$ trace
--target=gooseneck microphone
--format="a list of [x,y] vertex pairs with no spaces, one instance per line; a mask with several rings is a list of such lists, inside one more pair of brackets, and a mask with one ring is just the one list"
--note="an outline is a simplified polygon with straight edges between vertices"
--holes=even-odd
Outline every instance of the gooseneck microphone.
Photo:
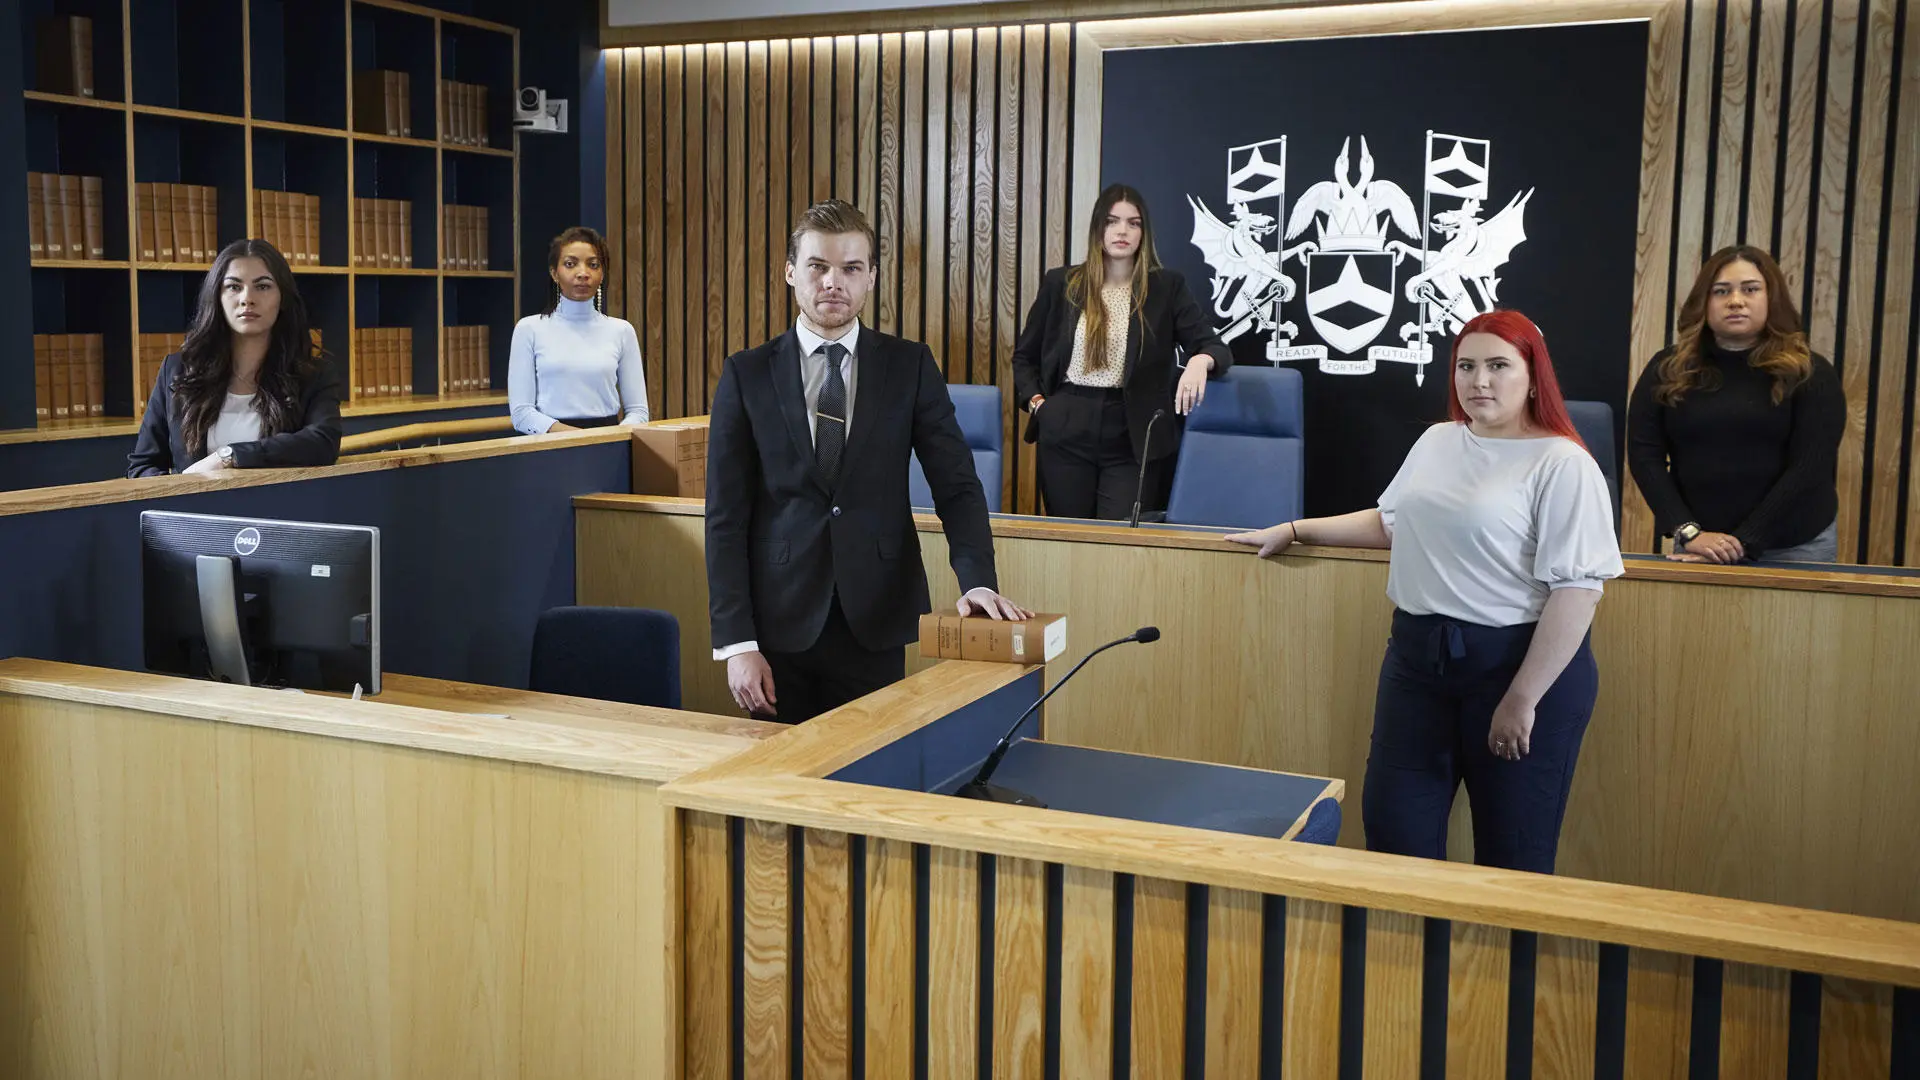
[[1161,634],[1157,627],[1148,626],[1122,638],[1107,643],[1089,652],[1065,675],[1025,710],[997,743],[974,776],[954,793],[959,797],[1010,804],[1045,807],[1045,803],[1032,795],[988,782],[1010,748],[1015,734],[1030,716],[1096,655],[1118,645],[1133,642],[1145,644],[1158,640]]
[[1150,420],[1143,441],[1139,474],[1136,489],[1136,494],[1128,524],[1130,528],[1137,527],[1142,510],[1145,475],[1150,458],[1151,440],[1155,424],[1166,415],[1166,409],[1157,409]]

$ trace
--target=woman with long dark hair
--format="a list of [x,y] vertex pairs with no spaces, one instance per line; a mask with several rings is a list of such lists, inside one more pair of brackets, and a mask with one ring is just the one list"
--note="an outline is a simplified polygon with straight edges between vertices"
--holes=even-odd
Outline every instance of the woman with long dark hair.
[[207,473],[232,468],[264,468],[333,465],[339,457],[341,383],[312,341],[307,310],[284,256],[264,240],[246,239],[231,243],[218,254],[200,289],[195,317],[180,352],[166,357],[150,396],[126,474],[131,477],[184,473]]
[[1340,516],[1296,521],[1226,538],[1273,556],[1294,543],[1390,549],[1388,596],[1396,607],[1380,676],[1362,808],[1367,844],[1372,850],[1444,860],[1450,804],[1463,780],[1472,804],[1476,863],[1551,873],[1580,744],[1596,699],[1598,674],[1588,633],[1605,581],[1623,573],[1606,480],[1572,426],[1542,334],[1519,312],[1497,310],[1469,320],[1454,343],[1449,419],[1421,435],[1375,507]]
[[1637,380],[1627,408],[1627,464],[1654,513],[1660,534],[1675,537],[1673,559],[1732,564],[1748,560],[1835,562],[1837,555],[1837,451],[1846,425],[1846,398],[1832,363],[1811,351],[1783,276],[1773,258],[1762,249],[1741,245],[1720,249],[1704,263],[1681,309],[1675,343],[1652,359]]
[[[1099,195],[1089,221],[1087,256],[1081,264],[1047,272],[1012,355],[1017,402],[1030,413],[1026,439],[1038,443],[1038,477],[1047,513],[1065,517],[1113,519],[1127,518],[1145,461],[1144,509],[1165,509],[1184,415],[1203,400],[1208,379],[1222,376],[1233,362],[1179,273],[1161,266],[1155,251],[1150,217],[1144,197],[1131,187],[1115,183]],[[1175,346],[1186,353],[1184,372],[1176,366]],[[1154,415],[1163,410],[1170,413],[1154,426]]]
[[516,325],[511,344],[508,384],[511,416],[515,430],[529,434],[625,424],[644,425],[649,419],[646,380],[637,334],[629,322],[603,313],[602,285],[611,267],[606,241],[592,228],[570,227],[550,242],[549,271],[554,286],[546,313],[525,317]]

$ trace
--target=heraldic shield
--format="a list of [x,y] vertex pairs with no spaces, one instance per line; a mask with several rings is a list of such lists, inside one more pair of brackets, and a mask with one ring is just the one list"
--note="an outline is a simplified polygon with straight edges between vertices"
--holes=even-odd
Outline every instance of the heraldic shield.
[[1384,330],[1393,310],[1395,299],[1395,258],[1391,252],[1311,252],[1308,263],[1306,304],[1312,325],[1329,348],[1348,355],[1360,352]]

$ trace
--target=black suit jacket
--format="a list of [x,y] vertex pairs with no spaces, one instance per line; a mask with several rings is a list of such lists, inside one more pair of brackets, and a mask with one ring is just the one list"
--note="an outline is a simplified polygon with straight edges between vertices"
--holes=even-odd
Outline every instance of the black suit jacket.
[[[1127,341],[1127,365],[1123,396],[1136,460],[1148,460],[1143,453],[1147,428],[1155,411],[1164,408],[1169,416],[1155,429],[1150,459],[1158,459],[1176,452],[1182,426],[1175,419],[1173,392],[1179,379],[1174,353],[1176,343],[1190,356],[1204,352],[1215,360],[1208,378],[1220,378],[1233,364],[1231,351],[1218,339],[1203,308],[1194,300],[1179,272],[1164,267],[1150,272],[1147,293],[1141,311],[1131,320]],[[1067,267],[1050,270],[1044,278],[1012,355],[1017,406],[1025,411],[1034,395],[1050,396],[1066,382],[1080,310],[1067,295]],[[1034,425],[1044,423],[1044,409],[1029,420],[1028,441],[1033,441]]]
[[855,352],[857,371],[850,429],[837,485],[831,488],[817,467],[803,393],[800,348],[795,331],[727,358],[710,410],[706,490],[706,545],[713,647],[717,649],[754,639],[763,651],[796,652],[812,645],[822,629],[835,591],[853,635],[870,650],[902,646],[917,638],[917,617],[930,609],[929,592],[908,500],[909,453],[918,454],[948,538],[952,565],[962,590],[997,586],[986,501],[942,375],[928,347],[862,328]]
[[[233,445],[235,465],[242,468],[270,468],[332,465],[337,462],[341,437],[340,408],[342,385],[331,364],[322,363],[315,375],[302,389],[300,406],[304,425],[295,430]],[[183,363],[180,353],[166,356],[144,413],[126,475],[130,478],[178,473],[198,460],[188,455],[175,411],[171,386]]]

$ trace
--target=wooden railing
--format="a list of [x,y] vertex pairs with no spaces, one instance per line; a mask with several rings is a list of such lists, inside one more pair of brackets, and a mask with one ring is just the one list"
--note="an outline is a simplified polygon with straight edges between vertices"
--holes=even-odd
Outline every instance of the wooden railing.
[[340,451],[343,456],[436,443],[452,438],[464,439],[482,435],[510,433],[514,430],[510,416],[503,414],[496,416],[406,424],[343,436]]

